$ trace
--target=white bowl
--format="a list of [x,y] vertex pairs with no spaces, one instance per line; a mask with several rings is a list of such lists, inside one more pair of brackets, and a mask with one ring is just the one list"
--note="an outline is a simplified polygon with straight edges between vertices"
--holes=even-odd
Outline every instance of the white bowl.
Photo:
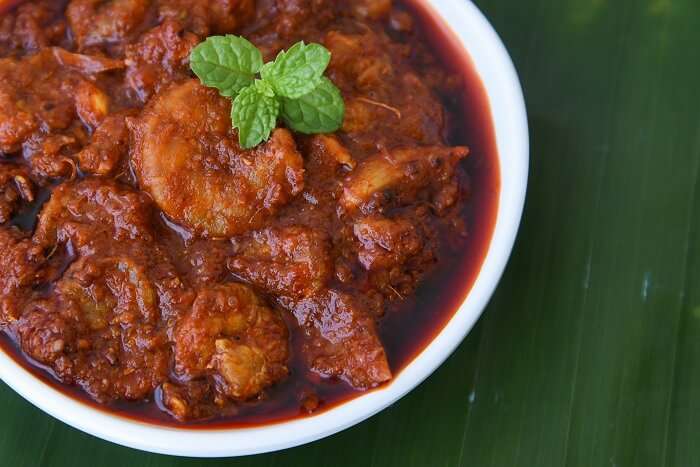
[[432,342],[385,387],[368,393],[314,416],[252,428],[218,429],[179,429],[139,422],[96,409],[65,395],[36,378],[4,353],[0,351],[0,378],[30,402],[49,414],[82,431],[119,444],[147,451],[176,455],[206,457],[235,456],[267,452],[296,446],[328,436],[363,421],[396,401],[414,388],[438,368],[463,340],[487,304],[502,274],[513,246],[520,221],[527,186],[529,143],[525,105],[517,74],[505,47],[486,19],[473,4],[464,0],[424,0],[452,30],[469,54],[485,88],[491,108],[499,158],[501,188],[495,228],[485,260],[468,296],[448,323]]

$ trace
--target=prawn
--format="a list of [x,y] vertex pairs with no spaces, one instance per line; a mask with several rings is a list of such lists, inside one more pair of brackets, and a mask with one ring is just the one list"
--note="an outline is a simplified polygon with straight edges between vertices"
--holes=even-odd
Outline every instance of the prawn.
[[126,120],[134,137],[132,162],[142,188],[150,193],[157,204],[170,218],[203,237],[230,237],[258,228],[303,189],[303,160],[288,129],[278,129],[273,132],[269,141],[251,150],[242,150],[238,143],[237,135],[231,126],[229,101],[219,96],[215,90],[205,87],[194,79],[167,89],[152,100],[139,119]]

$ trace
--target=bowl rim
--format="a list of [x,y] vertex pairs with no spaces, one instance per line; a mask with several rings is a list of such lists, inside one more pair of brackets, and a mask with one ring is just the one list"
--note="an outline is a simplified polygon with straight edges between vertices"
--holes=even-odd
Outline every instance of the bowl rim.
[[0,351],[0,379],[32,404],[54,417],[84,432],[124,446],[155,453],[196,457],[220,457],[250,455],[274,451],[301,445],[335,434],[368,418],[392,404],[423,382],[450,356],[472,328],[488,303],[502,275],[514,245],[524,206],[529,168],[529,131],[524,97],[515,67],[503,43],[486,18],[470,0],[420,0],[446,24],[470,58],[483,84],[491,110],[498,156],[501,186],[496,220],[491,240],[480,270],[468,295],[452,317],[426,347],[386,386],[349,400],[316,415],[252,427],[226,429],[182,428],[162,426],[127,418],[104,411],[72,398],[36,377],[4,352]]

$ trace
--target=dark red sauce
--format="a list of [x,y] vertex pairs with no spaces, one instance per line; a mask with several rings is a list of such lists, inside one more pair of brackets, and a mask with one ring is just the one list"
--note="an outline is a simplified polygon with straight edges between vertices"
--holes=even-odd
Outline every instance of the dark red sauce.
[[[444,328],[469,293],[482,265],[490,243],[496,219],[500,189],[499,164],[491,113],[485,89],[469,57],[454,34],[422,0],[398,1],[413,15],[420,33],[430,41],[431,49],[438,52],[443,67],[463,79],[462,95],[444,96],[446,106],[458,116],[449,143],[456,145],[468,145],[471,151],[470,155],[463,163],[469,176],[470,198],[463,213],[469,237],[456,243],[443,242],[436,271],[424,280],[413,297],[390,306],[379,326],[380,335],[386,350],[391,368],[395,376],[416,358]],[[364,394],[339,380],[323,379],[307,370],[298,350],[301,343],[292,337],[292,360],[289,365],[291,373],[285,381],[267,390],[263,400],[241,404],[234,417],[183,424],[174,420],[152,403],[117,403],[106,406],[95,403],[79,390],[59,383],[51,376],[51,370],[32,361],[19,350],[17,344],[4,334],[0,334],[0,347],[26,370],[51,387],[97,409],[131,419],[165,426],[214,429],[253,426],[278,422],[309,415],[302,407],[304,394],[314,394],[320,402],[313,414],[318,414]],[[36,205],[19,219],[34,219],[42,201],[41,196]],[[0,13],[19,2],[11,0],[0,0]],[[25,229],[31,229],[32,225],[21,225]]]

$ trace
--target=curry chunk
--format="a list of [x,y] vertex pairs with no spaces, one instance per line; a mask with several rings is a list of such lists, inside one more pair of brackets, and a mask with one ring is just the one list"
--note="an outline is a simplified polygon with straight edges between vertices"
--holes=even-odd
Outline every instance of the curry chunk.
[[235,400],[245,400],[255,397],[264,389],[287,375],[288,341],[287,328],[278,314],[267,306],[250,288],[244,285],[233,283],[208,287],[198,293],[191,310],[180,322],[175,331],[175,370],[182,378],[189,379],[213,376],[218,393],[224,398]]
[[189,63],[189,56],[192,49],[200,42],[200,38],[195,34],[185,31],[182,23],[172,19],[166,19],[163,23],[151,29],[142,35],[137,42],[126,46],[125,61],[127,67],[126,81],[139,98],[144,102],[169,84],[176,80],[185,79],[190,76]]
[[48,282],[54,277],[55,269],[50,267],[45,249],[33,242],[28,235],[15,228],[0,227],[0,249],[3,253],[0,257],[0,325],[4,326],[17,320],[21,313],[25,304],[33,295],[33,287]]
[[[325,0],[273,0],[267,3],[272,7],[265,10],[259,9],[259,17],[263,17],[263,21],[272,19],[268,25],[269,32],[273,32],[273,37],[285,39],[299,35],[304,30],[304,26],[322,18],[328,12],[324,7]],[[274,16],[269,14],[274,12]]]
[[21,201],[32,202],[35,196],[34,191],[34,185],[31,180],[29,172],[25,167],[8,163],[0,164],[0,224],[7,223],[18,208]]
[[73,99],[62,90],[64,83],[55,73],[56,67],[51,51],[42,51],[32,56],[17,60],[12,58],[0,59],[0,152],[10,153],[18,150],[23,142],[43,124],[52,129],[63,129],[68,127],[75,117],[75,113]]
[[358,261],[367,270],[373,270],[398,266],[404,263],[411,257],[419,253],[423,246],[423,242],[416,226],[406,219],[391,219],[380,217],[367,217],[360,220],[354,224],[354,234],[360,245],[358,256]]
[[95,399],[104,402],[119,399],[137,400],[146,397],[168,377],[169,353],[165,345],[167,338],[163,328],[158,325],[158,288],[165,287],[154,275],[156,260],[151,257],[119,255],[110,257],[85,256],[73,263],[59,281],[50,296],[32,303],[16,324],[23,347],[31,357],[52,368],[57,376],[65,383],[78,384]]
[[80,168],[83,172],[98,175],[105,175],[113,173],[128,153],[129,141],[129,132],[125,120],[125,113],[108,115],[96,129],[88,145],[79,152],[76,157],[79,163]]
[[231,128],[230,102],[215,91],[192,80],[169,88],[153,99],[146,108],[142,117],[130,123],[134,138],[133,156],[134,167],[142,188],[148,191],[162,210],[175,221],[204,237],[228,237],[258,228],[303,189],[303,160],[289,131],[282,129],[274,130],[269,141],[250,150],[240,149],[236,132]]
[[380,316],[384,314],[384,305],[388,302],[405,299],[413,294],[422,277],[436,265],[436,233],[427,221],[430,209],[426,206],[416,208],[401,209],[402,214],[389,217],[379,214],[362,217],[354,221],[352,231],[355,238],[354,244],[356,260],[364,271],[360,276],[362,280],[371,285],[371,289],[379,294],[373,298],[382,299],[372,311]]
[[[347,177],[344,183],[344,189],[340,204],[348,212],[352,212],[359,208],[372,209],[370,201],[377,201],[374,195],[380,195],[387,189],[398,188],[397,196],[409,201],[414,200],[417,191],[434,185],[436,194],[441,194],[446,184],[451,186],[457,164],[470,153],[466,147],[417,147],[415,148],[404,148],[381,152],[363,161],[353,173]],[[456,199],[442,199],[443,208],[449,207]]]
[[[348,34],[337,31],[331,31],[326,35],[324,42],[331,52],[332,56],[330,67],[331,72],[339,74],[344,78],[341,82],[351,82],[359,91],[367,91],[387,88],[392,85],[387,80],[394,77],[396,73],[388,48],[384,46],[386,42],[385,37],[369,30],[359,34]],[[355,8],[362,8],[358,4]]]
[[389,380],[392,376],[384,349],[378,337],[374,320],[355,298],[345,293],[334,290],[326,290],[313,297],[287,304],[305,333],[304,354],[312,370],[323,376],[341,378],[357,389],[371,388]]
[[55,47],[51,49],[56,60],[59,64],[79,72],[87,76],[92,76],[99,73],[110,71],[120,70],[124,68],[124,64],[123,60],[110,58],[99,55],[89,55],[70,52],[62,48]]
[[291,227],[273,228],[254,232],[242,240],[235,240],[238,253],[228,260],[228,267],[234,274],[248,282],[272,294],[296,298],[301,298],[312,295],[323,288],[332,274],[332,267],[329,238],[323,232],[306,227],[292,226]]
[[72,264],[67,274],[57,285],[58,294],[75,303],[81,311],[81,318],[90,329],[97,330],[104,329],[112,322],[128,324],[140,321],[155,323],[158,317],[156,290],[147,276],[146,263],[127,256],[118,256],[105,258],[87,257],[81,258]]
[[71,0],[66,10],[66,17],[78,45],[79,49],[119,42],[125,39],[136,31],[146,18],[151,0]]
[[[45,47],[58,44],[64,38],[66,26],[64,19],[57,15],[62,7],[61,3],[54,0],[32,0],[34,1],[20,3],[15,10],[9,12],[5,11],[0,19],[0,54],[4,47],[9,52],[21,51],[33,52]],[[2,2],[2,8],[6,10],[9,2]]]
[[[436,94],[414,70],[406,67],[403,59],[409,55],[410,51],[389,38],[387,33],[368,28],[359,33],[350,33],[340,30],[330,30],[322,40],[332,54],[329,72],[334,82],[338,83],[346,100],[346,112],[342,130],[359,146],[366,150],[376,150],[382,147],[393,147],[400,144],[411,145],[433,145],[442,143],[446,123],[443,106]],[[352,7],[359,8],[375,2],[360,2]]]
[[79,149],[81,144],[81,140],[78,135],[64,134],[50,134],[34,133],[22,146],[22,154],[24,159],[29,162],[32,174],[39,179],[64,177],[69,178],[74,178],[77,174],[76,166],[71,154]]
[[320,134],[310,137],[310,152],[309,156],[317,159],[319,163],[335,169],[338,165],[352,171],[356,166],[356,162],[353,158],[350,152],[339,140],[337,136],[328,134]]
[[183,252],[189,272],[189,279],[192,284],[199,286],[215,283],[219,283],[229,275],[227,267],[227,259],[231,256],[233,248],[229,239],[219,239],[215,240],[207,239],[197,239],[188,242]]
[[152,203],[144,194],[111,181],[106,181],[95,178],[90,178],[79,182],[64,183],[54,190],[50,199],[41,210],[34,238],[37,243],[49,248],[70,241],[71,245],[78,253],[89,254],[94,253],[105,240],[119,242],[130,240],[153,241],[151,225]]
[[[54,49],[43,49],[36,54],[18,59],[10,58],[0,59],[0,154],[12,154],[21,150],[36,175],[40,177],[64,177],[74,174],[74,164],[70,156],[81,148],[87,138],[86,128],[91,129],[99,125],[110,111],[110,99],[96,83],[76,71],[70,66],[64,66],[57,57],[63,56]],[[94,72],[94,64],[88,65],[82,64]]]
[[242,25],[249,21],[255,15],[255,0],[158,0],[158,12],[161,19],[173,19],[185,22],[187,29],[201,37],[205,37],[212,34],[218,34],[233,33]]

